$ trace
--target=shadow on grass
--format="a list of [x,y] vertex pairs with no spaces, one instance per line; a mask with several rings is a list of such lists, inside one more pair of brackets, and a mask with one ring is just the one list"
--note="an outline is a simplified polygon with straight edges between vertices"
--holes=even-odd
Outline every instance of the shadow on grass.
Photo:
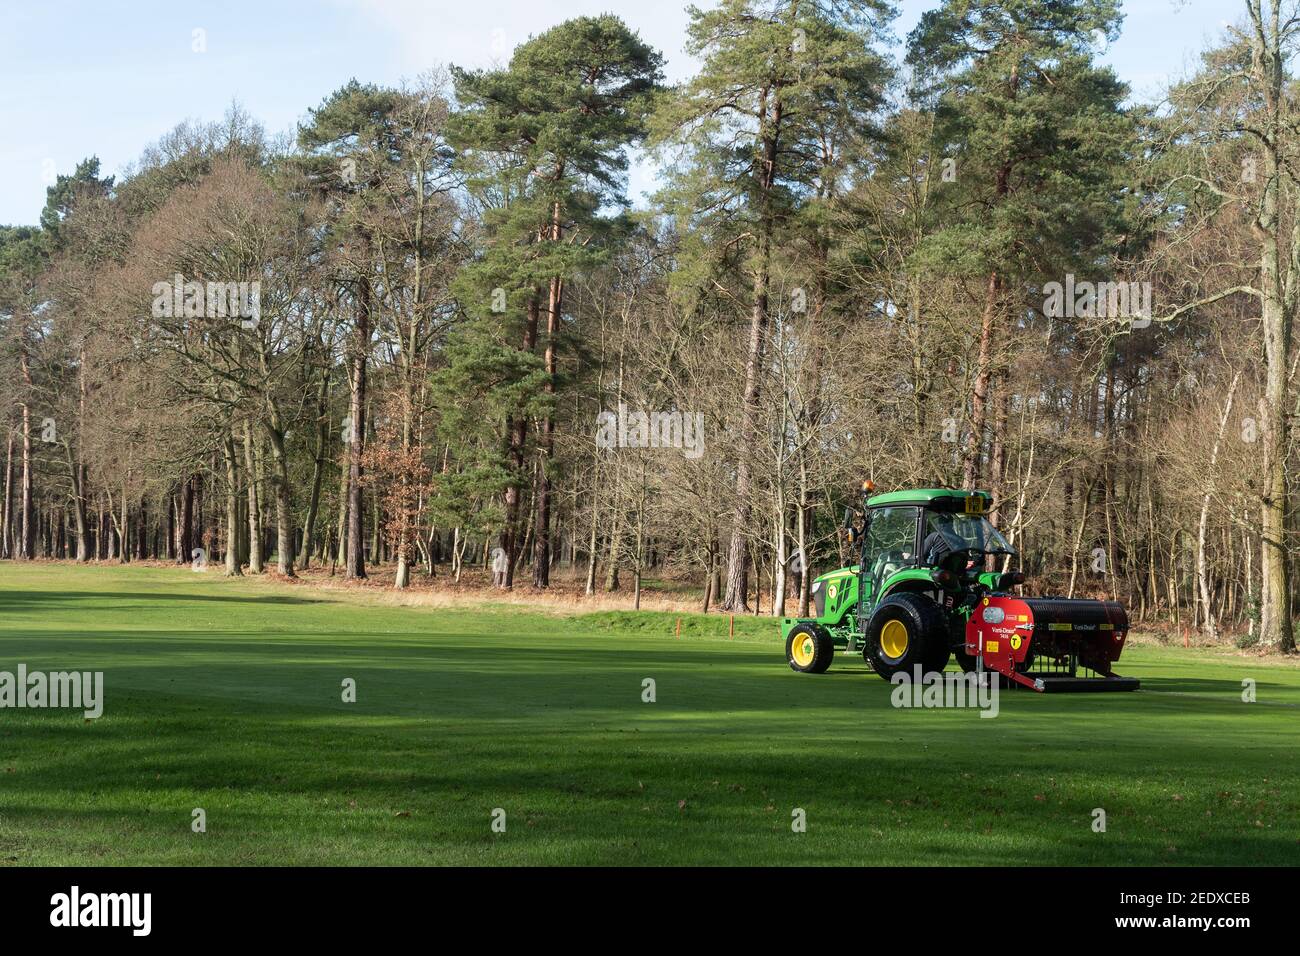
[[[1277,864],[1294,860],[1294,832],[1279,821],[1293,811],[1274,806],[1268,829],[1255,824],[1265,790],[1251,791],[1237,804],[1224,803],[1258,767],[1233,770],[1227,742],[1213,752],[1175,803],[1155,779],[1134,787],[1133,778],[1147,758],[1135,753],[1080,769],[1066,754],[1023,755],[979,749],[972,736],[947,757],[915,746],[819,743],[815,751],[805,740],[691,741],[643,736],[634,743],[577,725],[551,729],[444,724],[436,734],[420,720],[377,728],[338,718],[327,723],[218,717],[177,723],[151,714],[86,748],[42,746],[30,737],[14,742],[4,822],[17,833],[41,834],[55,827],[70,846],[84,842],[86,833],[141,840],[145,857],[184,845],[192,806],[207,806],[213,831],[233,846],[194,853],[230,854],[238,845],[257,862],[286,862],[317,851],[340,862],[359,862],[329,848],[331,839],[362,840],[367,861],[395,853],[408,860],[435,846],[430,862],[456,861],[490,840],[486,823],[492,806],[508,808],[515,861],[597,863],[741,862],[989,864]],[[808,837],[791,840],[788,817],[793,806],[808,809]],[[1108,808],[1111,828],[1103,838],[1090,832],[1091,809],[1100,804]]]
[[[47,642],[63,656],[79,644],[102,655],[107,645],[123,666],[132,666],[134,659],[157,653],[162,658],[173,659],[191,654],[201,663],[223,662],[238,665],[244,656],[259,662],[268,655],[283,655],[287,646],[299,652],[329,654],[328,660],[344,659],[363,662],[377,652],[396,654],[429,663],[450,660],[472,672],[475,661],[517,661],[521,670],[529,670],[529,662],[566,664],[580,671],[606,660],[619,666],[648,664],[694,666],[705,663],[729,666],[770,665],[776,674],[810,684],[819,678],[791,674],[779,651],[734,644],[722,649],[713,644],[687,642],[648,647],[643,643],[633,646],[620,643],[618,638],[596,633],[573,635],[580,640],[562,647],[553,633],[538,641],[529,633],[511,634],[488,622],[481,631],[436,625],[425,631],[368,630],[364,625],[352,630],[267,630],[263,627],[235,627],[228,630],[209,629],[206,635],[149,631],[131,637],[115,631],[93,636],[82,630],[43,630],[31,632],[0,628],[0,641],[27,642],[35,654]],[[481,639],[487,635],[503,639],[496,644],[465,644],[467,638]],[[380,666],[398,663],[392,658],[373,658]],[[869,673],[863,666],[856,672]]]
[[41,610],[84,601],[107,602],[114,606],[123,601],[144,601],[162,604],[194,602],[264,605],[309,605],[329,603],[321,600],[283,595],[243,596],[175,593],[170,591],[142,592],[104,591],[12,590],[0,590],[0,610]]

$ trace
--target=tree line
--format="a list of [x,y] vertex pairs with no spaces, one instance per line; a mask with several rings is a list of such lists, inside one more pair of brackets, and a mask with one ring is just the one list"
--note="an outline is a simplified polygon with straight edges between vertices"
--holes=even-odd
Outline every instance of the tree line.
[[[662,57],[614,15],[574,18],[528,40],[498,69],[439,68],[394,88],[352,80],[310,109],[292,137],[274,138],[238,106],[217,123],[181,123],[117,177],[90,157],[50,186],[38,225],[0,227],[0,397],[6,436],[0,556],[15,559],[208,562],[231,575],[323,568],[354,580],[382,571],[395,587],[504,562],[504,586],[547,589],[560,571],[588,592],[630,590],[637,607],[646,577],[697,586],[701,608],[806,615],[814,573],[851,560],[840,522],[859,485],[984,487],[994,494],[993,516],[1038,592],[1119,597],[1138,619],[1293,650],[1297,363],[1290,330],[1300,297],[1300,140],[1292,60],[1299,22],[1282,0],[1245,0],[1243,15],[1158,102],[1139,102],[1099,57],[1123,26],[1117,0],[940,0],[901,41],[886,0],[724,0],[690,12],[688,48],[700,68],[682,84],[665,84]],[[628,202],[627,170],[636,149],[655,157],[661,184],[644,208]]]

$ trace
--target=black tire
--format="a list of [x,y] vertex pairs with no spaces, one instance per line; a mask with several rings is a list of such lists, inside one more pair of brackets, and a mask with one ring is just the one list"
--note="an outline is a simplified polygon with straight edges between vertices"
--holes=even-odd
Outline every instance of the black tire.
[[[791,669],[801,673],[822,674],[831,666],[834,654],[834,647],[830,634],[816,624],[802,623],[791,629],[786,640],[786,658]],[[800,648],[796,648],[796,642],[801,642]],[[797,652],[800,660],[795,660]]]
[[924,673],[939,672],[946,667],[950,654],[948,623],[944,611],[932,599],[920,594],[904,592],[894,594],[884,599],[873,614],[868,625],[864,653],[873,670],[885,680],[890,680],[894,674],[901,672],[911,675],[918,664]]

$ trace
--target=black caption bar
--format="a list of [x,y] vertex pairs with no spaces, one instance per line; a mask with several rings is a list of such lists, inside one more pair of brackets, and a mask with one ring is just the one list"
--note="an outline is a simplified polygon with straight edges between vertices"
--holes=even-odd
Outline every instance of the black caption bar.
[[427,933],[434,927],[471,927],[482,939],[570,932],[592,937],[596,923],[585,926],[582,912],[647,932],[664,920],[698,925],[692,934],[770,943],[775,922],[797,929],[796,900],[818,901],[811,910],[820,919],[888,906],[890,926],[933,932],[937,901],[952,931],[962,925],[1015,934],[1060,931],[1078,938],[1199,934],[1219,942],[1288,925],[1290,872],[1280,869],[1072,869],[1044,868],[793,869],[359,869],[81,868],[0,869],[0,907],[7,940],[32,937],[133,945],[182,942],[315,941],[336,945],[349,940],[373,942],[376,931]]

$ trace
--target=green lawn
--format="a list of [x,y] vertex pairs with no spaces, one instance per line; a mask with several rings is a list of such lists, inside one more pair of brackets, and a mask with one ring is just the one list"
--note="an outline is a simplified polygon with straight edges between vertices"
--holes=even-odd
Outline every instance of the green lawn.
[[[1004,692],[997,719],[980,719],[976,711],[895,710],[887,683],[865,672],[860,659],[840,659],[824,677],[796,676],[784,664],[775,623],[745,619],[728,641],[725,618],[688,618],[678,640],[671,614],[561,616],[496,605],[473,611],[396,606],[381,595],[336,592],[173,569],[0,564],[0,669],[103,670],[107,689],[104,717],[89,723],[74,711],[0,709],[0,864],[1285,864],[1300,861],[1300,668],[1212,651],[1132,648],[1119,669],[1143,679],[1135,694],[1051,696]],[[1258,703],[1240,701],[1243,677],[1258,681]],[[206,810],[207,833],[191,833],[191,810]],[[358,702],[341,702],[341,681],[357,681]],[[1106,809],[1107,833],[1092,832],[1092,809]],[[806,811],[807,833],[791,832],[792,809]],[[641,702],[645,677],[656,679],[657,703]],[[491,832],[493,808],[506,810],[506,833]]]

